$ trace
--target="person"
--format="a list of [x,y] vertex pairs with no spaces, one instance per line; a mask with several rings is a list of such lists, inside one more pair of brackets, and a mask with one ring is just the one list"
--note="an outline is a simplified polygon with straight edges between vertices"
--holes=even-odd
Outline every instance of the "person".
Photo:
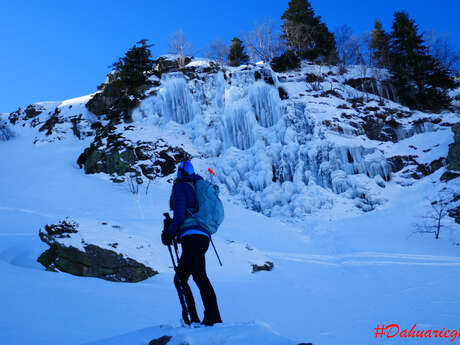
[[172,239],[176,239],[182,245],[182,252],[178,264],[174,278],[174,283],[179,295],[181,284],[190,318],[191,323],[200,323],[195,304],[194,298],[188,282],[190,275],[192,276],[194,281],[199,289],[204,308],[204,317],[200,324],[210,326],[222,322],[217,302],[217,297],[206,273],[205,253],[209,247],[210,240],[210,236],[205,229],[195,222],[191,221],[184,222],[193,212],[197,210],[197,199],[194,188],[192,184],[196,181],[204,179],[194,172],[194,167],[190,161],[185,161],[178,164],[177,177],[174,182],[170,199],[170,207],[173,211],[173,218],[167,230],[162,232],[162,240],[165,245],[170,244]]

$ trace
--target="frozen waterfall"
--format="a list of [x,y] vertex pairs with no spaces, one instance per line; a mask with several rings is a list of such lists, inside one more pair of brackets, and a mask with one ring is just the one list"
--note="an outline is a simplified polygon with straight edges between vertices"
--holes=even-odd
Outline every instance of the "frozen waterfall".
[[262,81],[258,81],[249,88],[249,97],[255,117],[259,124],[264,127],[270,127],[274,125],[278,120],[280,116],[280,111],[281,101],[279,97],[278,93],[275,88]]
[[162,112],[164,117],[179,123],[184,124],[188,123],[194,118],[196,106],[194,105],[193,98],[184,79],[182,78],[170,78],[164,81],[164,88],[162,89],[163,107]]
[[230,144],[242,150],[245,150],[251,147],[255,143],[254,126],[255,125],[253,115],[244,102],[236,102],[226,106],[225,113],[225,124],[227,140]]

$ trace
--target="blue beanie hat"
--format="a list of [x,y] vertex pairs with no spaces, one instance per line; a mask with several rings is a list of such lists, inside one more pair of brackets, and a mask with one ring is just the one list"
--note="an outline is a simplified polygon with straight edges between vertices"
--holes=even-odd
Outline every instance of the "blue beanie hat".
[[177,172],[177,176],[178,178],[187,176],[195,174],[194,173],[194,168],[191,162],[189,161],[183,161],[178,165]]

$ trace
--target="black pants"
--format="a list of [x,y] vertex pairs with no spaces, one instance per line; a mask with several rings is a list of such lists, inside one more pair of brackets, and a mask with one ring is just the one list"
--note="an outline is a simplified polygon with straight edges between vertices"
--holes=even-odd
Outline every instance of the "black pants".
[[204,316],[203,323],[207,324],[222,323],[217,303],[217,299],[213,288],[207,276],[206,271],[205,254],[209,246],[210,239],[203,235],[194,234],[184,236],[181,241],[182,247],[182,252],[174,279],[174,283],[179,293],[180,284],[181,282],[184,293],[188,309],[190,313],[191,322],[200,322],[197,313],[193,295],[191,290],[188,284],[188,280],[191,274],[199,289],[204,307]]

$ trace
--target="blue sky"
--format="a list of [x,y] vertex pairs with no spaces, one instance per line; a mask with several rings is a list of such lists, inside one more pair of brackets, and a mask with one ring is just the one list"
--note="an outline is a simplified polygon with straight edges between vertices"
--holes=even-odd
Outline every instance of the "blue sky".
[[[154,56],[167,52],[169,35],[181,28],[194,46],[203,51],[211,40],[219,38],[227,41],[250,30],[255,21],[270,17],[280,24],[280,17],[289,4],[287,0],[272,0],[192,1],[172,0],[168,1],[142,0],[123,1],[91,0],[62,1],[48,0],[11,1],[0,0],[0,29],[2,40],[0,51],[0,112],[9,112],[33,102],[49,100],[62,100],[94,92],[99,84],[104,81],[109,66],[139,39],[146,38],[156,45],[152,49]],[[393,12],[405,9],[424,31],[432,28],[441,33],[450,33],[456,49],[460,49],[460,28],[459,23],[460,1],[389,0],[376,3],[359,0],[337,1],[310,0],[315,11],[332,30],[346,23],[357,33],[371,29],[376,18],[382,20],[387,30],[390,29]]]

